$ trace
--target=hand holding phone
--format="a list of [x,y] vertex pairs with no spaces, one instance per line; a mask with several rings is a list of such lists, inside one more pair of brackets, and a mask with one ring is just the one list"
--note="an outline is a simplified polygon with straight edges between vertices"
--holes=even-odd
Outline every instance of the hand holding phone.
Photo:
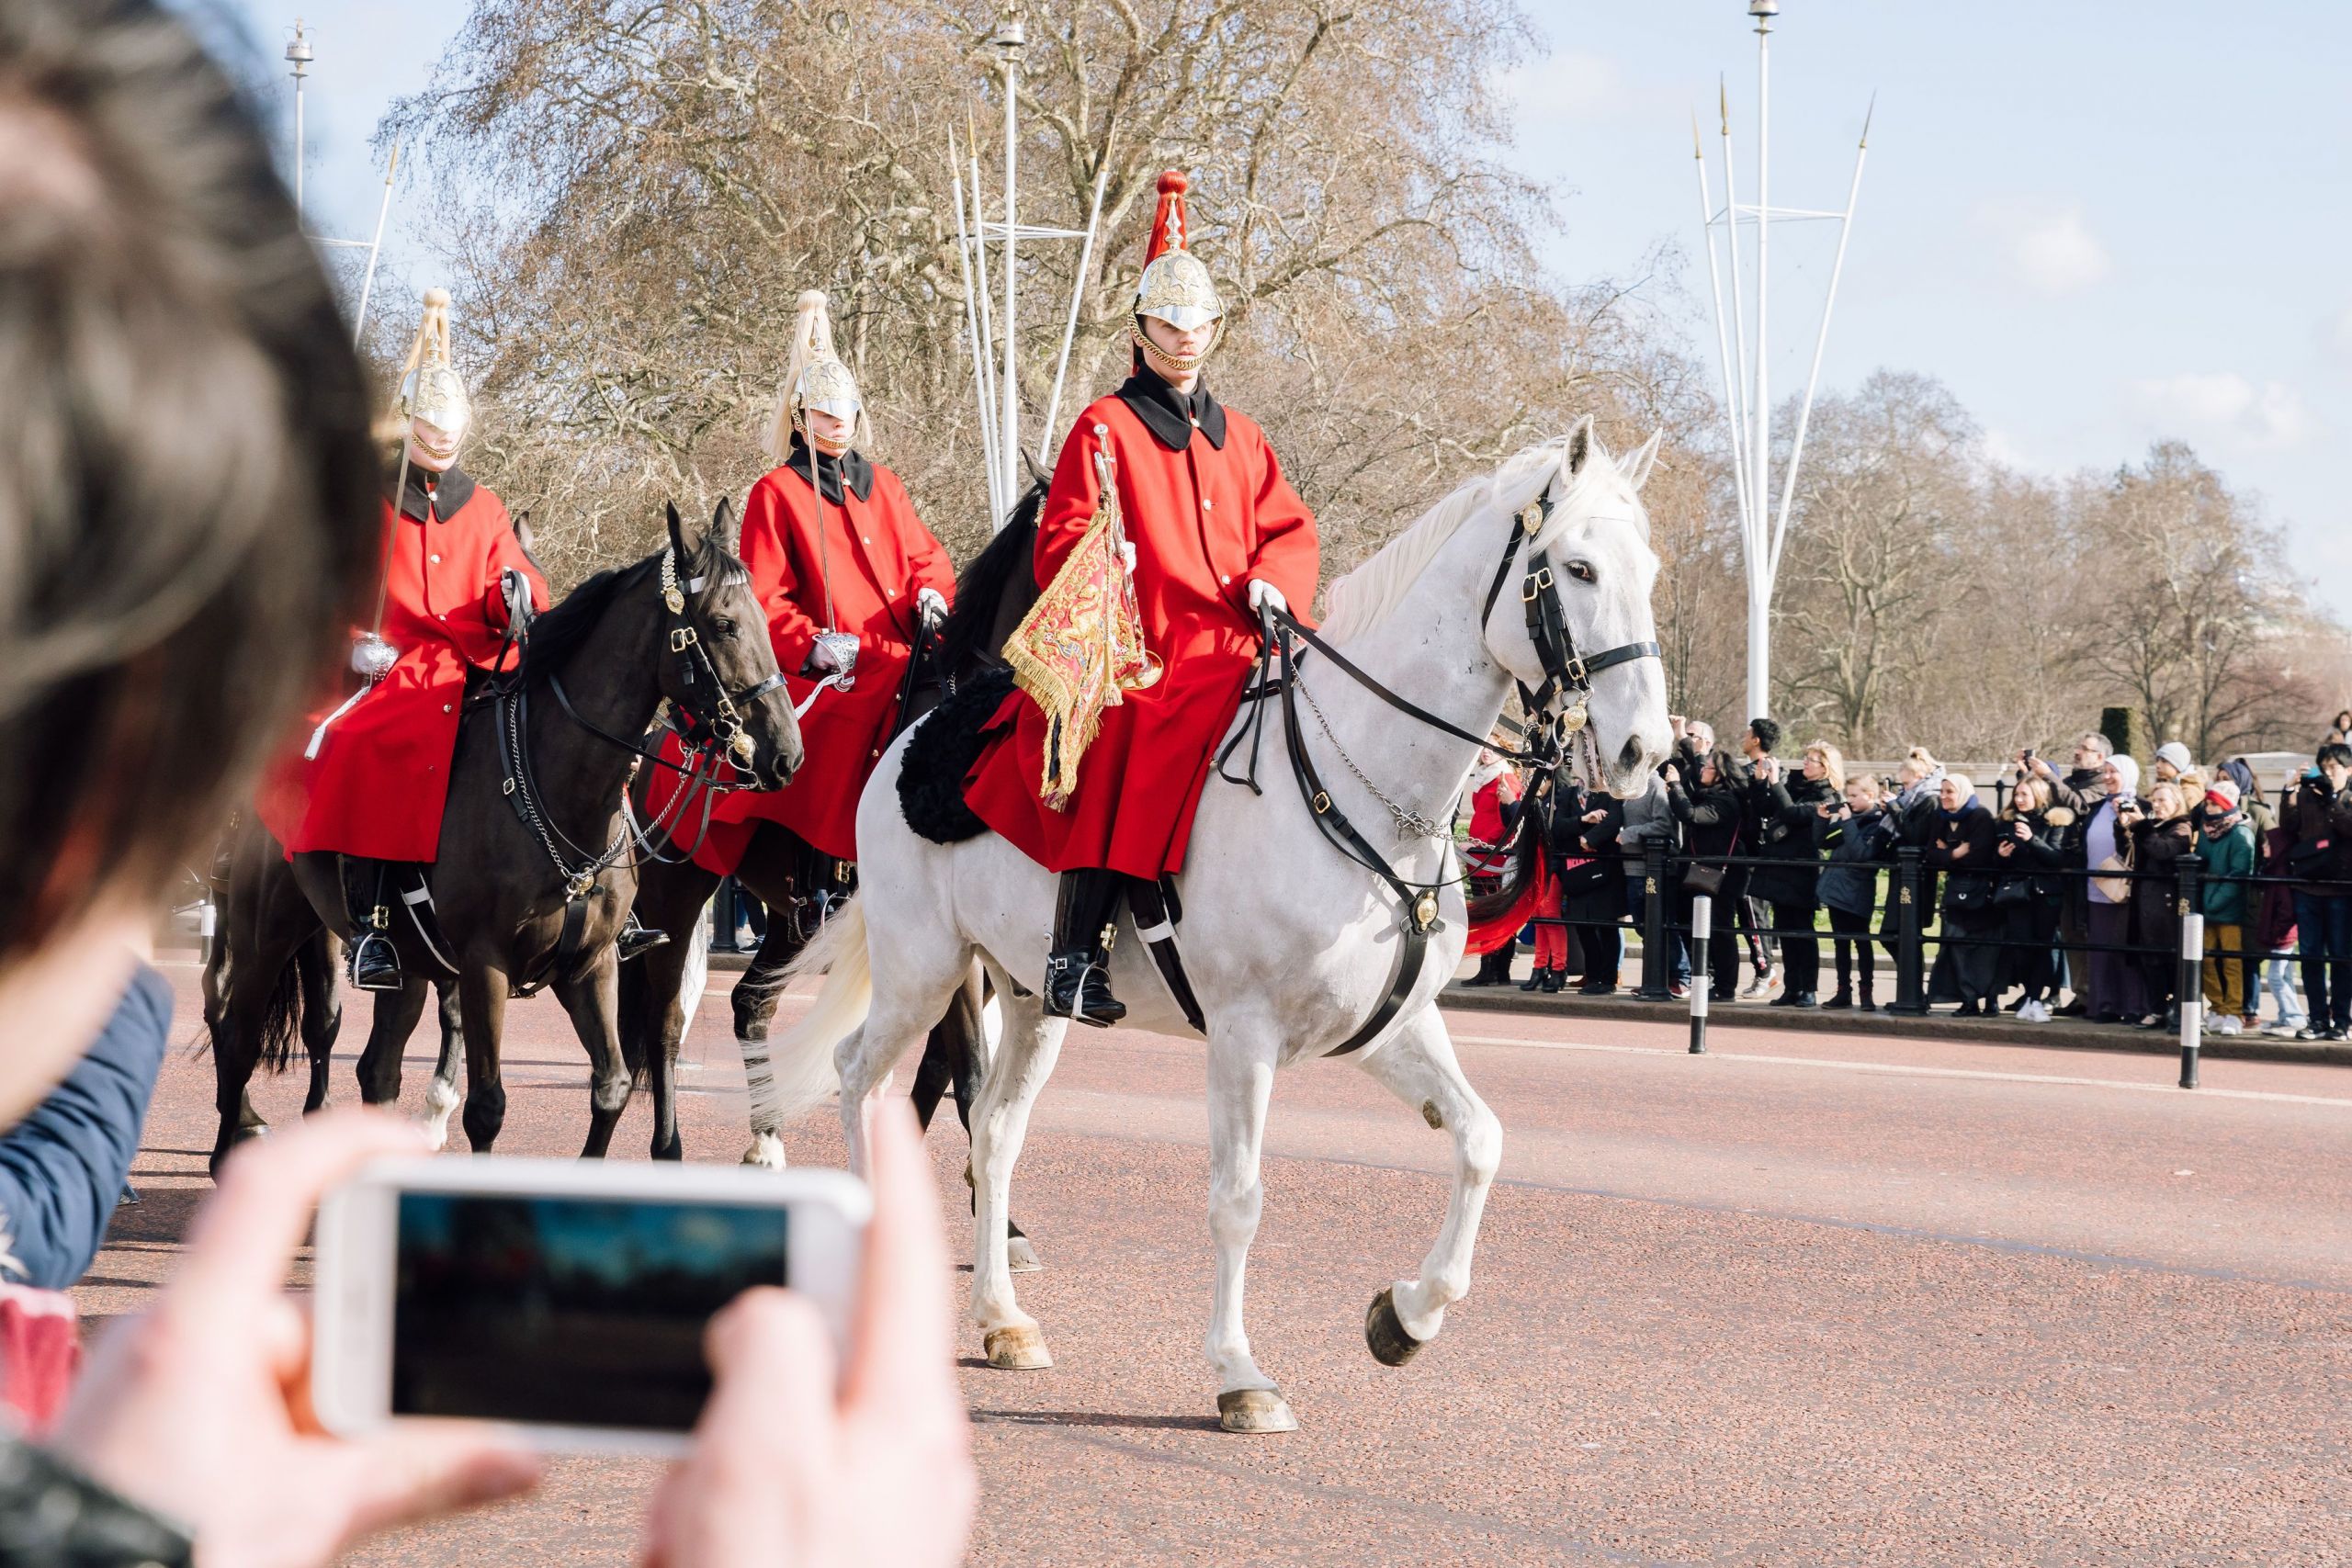
[[103,1337],[52,1438],[52,1447],[87,1474],[194,1532],[200,1561],[324,1563],[372,1532],[513,1495],[536,1483],[540,1461],[511,1435],[493,1427],[424,1422],[356,1444],[322,1435],[301,1395],[311,1322],[281,1286],[319,1195],[372,1156],[423,1152],[417,1129],[381,1112],[346,1110],[312,1116],[239,1150],[225,1166],[220,1187],[198,1213],[179,1270],[150,1310]]

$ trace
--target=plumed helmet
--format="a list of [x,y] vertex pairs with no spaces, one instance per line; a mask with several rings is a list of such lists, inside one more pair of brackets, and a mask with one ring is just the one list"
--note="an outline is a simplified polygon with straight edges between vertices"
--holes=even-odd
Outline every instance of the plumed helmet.
[[1182,172],[1168,171],[1159,175],[1158,204],[1134,308],[1136,317],[1157,317],[1183,332],[1221,320],[1226,310],[1206,267],[1188,249],[1189,220],[1184,198],[1190,184]]
[[813,408],[852,423],[851,446],[864,446],[870,441],[871,426],[854,376],[834,350],[827,296],[820,290],[807,290],[798,297],[792,350],[777,406],[763,445],[769,457],[780,462],[788,455],[795,432],[806,434],[804,414]]
[[426,290],[420,328],[402,377],[402,413],[453,434],[462,433],[471,421],[470,398],[452,362],[449,324],[450,294],[446,288],[435,288]]

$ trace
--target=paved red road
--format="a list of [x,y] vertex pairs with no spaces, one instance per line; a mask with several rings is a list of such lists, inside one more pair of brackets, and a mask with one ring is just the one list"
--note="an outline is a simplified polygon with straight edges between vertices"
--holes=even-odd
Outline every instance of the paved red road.
[[[972,1556],[980,1562],[2329,1563],[2352,1562],[2352,1069],[2209,1061],[2202,1092],[2180,1093],[2164,1058],[1720,1029],[1706,1059],[1684,1055],[1681,1028],[1464,1013],[1453,1018],[1464,1066],[1506,1127],[1505,1171],[1488,1208],[1473,1293],[1411,1367],[1380,1369],[1362,1346],[1361,1314],[1373,1291],[1417,1264],[1442,1213],[1444,1140],[1351,1067],[1317,1064],[1280,1081],[1268,1143],[1268,1201],[1249,1283],[1254,1347],[1306,1424],[1298,1435],[1250,1440],[1218,1434],[1200,1342],[1210,1280],[1199,1046],[1130,1032],[1073,1039],[1041,1104],[1014,1197],[1050,1268],[1016,1280],[1058,1360],[1047,1373],[966,1372],[987,1495]],[[379,1543],[362,1562],[628,1562],[649,1468],[573,1460],[532,1504]],[[83,1298],[89,1313],[122,1311],[169,1268],[210,1137],[209,1063],[171,1066],[138,1177],[149,1202],[125,1214]],[[584,1062],[550,1002],[514,1007],[508,1152],[564,1153],[585,1129]],[[699,1020],[684,1132],[692,1158],[733,1159],[743,1143],[739,1074],[720,1004]],[[944,1127],[933,1138],[945,1201],[960,1204],[961,1140]],[[792,1138],[796,1160],[838,1160],[838,1135],[820,1118]],[[273,1117],[300,1101],[290,1078],[256,1092]],[[419,1107],[428,1062],[413,1056],[405,1102]],[[647,1135],[641,1105],[623,1123],[632,1156]],[[179,970],[184,1018],[194,1017],[192,971]]]

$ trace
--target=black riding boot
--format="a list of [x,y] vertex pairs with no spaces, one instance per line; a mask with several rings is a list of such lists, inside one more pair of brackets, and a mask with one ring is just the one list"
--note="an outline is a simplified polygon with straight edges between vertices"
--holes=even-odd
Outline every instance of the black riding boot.
[[379,992],[402,990],[405,979],[396,949],[390,936],[390,912],[387,899],[390,866],[379,863],[373,907],[361,922],[361,933],[349,951],[350,981],[356,989]]
[[1062,874],[1053,943],[1046,966],[1044,1010],[1049,1016],[1067,1017],[1097,1027],[1106,1027],[1125,1018],[1126,1009],[1112,996],[1107,970],[1111,935],[1124,875],[1109,869],[1080,869]]
[[669,942],[668,933],[641,925],[632,908],[616,940],[617,962],[626,963],[650,950]]

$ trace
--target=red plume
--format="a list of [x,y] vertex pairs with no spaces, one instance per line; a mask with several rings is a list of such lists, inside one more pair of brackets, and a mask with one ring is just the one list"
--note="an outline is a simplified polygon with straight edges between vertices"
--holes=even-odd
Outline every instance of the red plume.
[[1163,172],[1158,182],[1159,200],[1144,261],[1147,266],[1168,251],[1188,249],[1189,220],[1184,202],[1188,183],[1186,175],[1178,170]]

